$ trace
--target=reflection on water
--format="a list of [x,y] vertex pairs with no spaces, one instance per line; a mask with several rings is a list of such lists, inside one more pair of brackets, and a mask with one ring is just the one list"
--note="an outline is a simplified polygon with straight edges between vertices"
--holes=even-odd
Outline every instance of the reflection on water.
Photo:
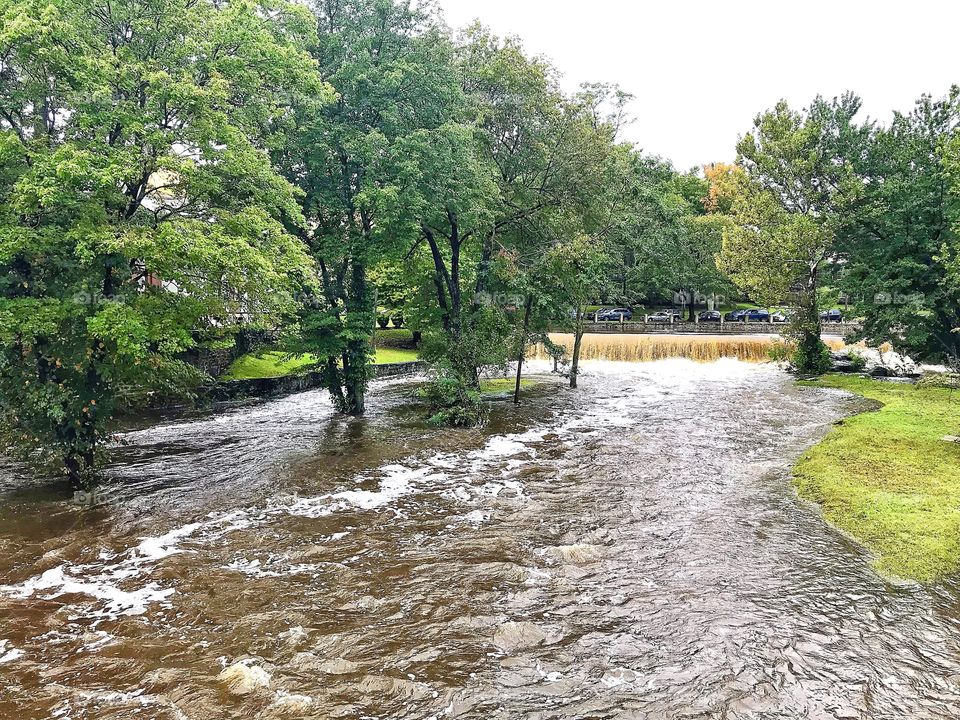
[[854,406],[840,393],[797,388],[771,365],[673,360],[647,364],[587,363],[579,392],[546,375],[520,411],[504,402],[483,431],[426,429],[406,381],[376,385],[366,419],[337,419],[320,391],[130,433],[110,472],[118,479],[108,505],[84,514],[65,505],[50,487],[5,495],[0,523],[0,718],[690,718],[955,718],[960,704],[955,588],[891,584],[875,576],[863,551],[828,527],[789,489],[789,461]]

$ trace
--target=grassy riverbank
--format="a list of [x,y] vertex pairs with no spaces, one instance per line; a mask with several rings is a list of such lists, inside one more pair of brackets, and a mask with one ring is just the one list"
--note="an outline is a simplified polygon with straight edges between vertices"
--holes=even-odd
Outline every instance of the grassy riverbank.
[[[485,379],[481,380],[480,385],[481,392],[488,394],[511,392],[515,391],[515,378],[493,378],[491,379]],[[521,378],[521,389],[526,389],[535,385],[535,381],[527,378]]]
[[[277,351],[266,351],[258,353],[250,353],[242,356],[232,363],[221,379],[228,380],[255,379],[281,377],[299,372],[315,361],[311,356],[288,358],[282,353]],[[397,348],[377,348],[375,356],[375,364],[384,364],[417,361],[417,351]]]
[[876,567],[881,573],[925,582],[960,572],[960,445],[942,440],[945,435],[960,435],[960,397],[948,389],[889,383],[857,377],[833,375],[803,384],[844,389],[884,404],[878,411],[864,413],[840,422],[823,441],[803,455],[795,467],[796,485],[801,496],[821,505],[825,518],[866,545],[876,556]]

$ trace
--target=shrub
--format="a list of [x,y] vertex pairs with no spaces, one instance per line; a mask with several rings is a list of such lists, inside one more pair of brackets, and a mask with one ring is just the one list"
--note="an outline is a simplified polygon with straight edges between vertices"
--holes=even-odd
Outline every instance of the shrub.
[[376,347],[381,348],[410,349],[415,349],[416,345],[412,331],[405,329],[381,329],[376,331],[374,343]]
[[482,403],[480,389],[472,386],[468,381],[447,365],[440,365],[434,378],[419,391],[420,396],[429,402],[431,413],[428,423],[435,426],[448,426],[469,427],[481,424],[485,418],[485,409]]
[[960,389],[960,374],[951,372],[947,373],[939,373],[927,375],[917,382],[917,387],[932,388],[941,388],[955,390]]
[[831,350],[822,341],[819,337],[806,337],[798,343],[792,359],[792,368],[796,373],[806,375],[820,375],[830,370],[832,366]]
[[848,359],[854,372],[862,372],[866,366],[866,360],[863,355],[855,351],[850,351],[848,354]]
[[774,341],[768,349],[768,355],[771,361],[776,363],[789,362],[793,351],[789,344],[779,341]]

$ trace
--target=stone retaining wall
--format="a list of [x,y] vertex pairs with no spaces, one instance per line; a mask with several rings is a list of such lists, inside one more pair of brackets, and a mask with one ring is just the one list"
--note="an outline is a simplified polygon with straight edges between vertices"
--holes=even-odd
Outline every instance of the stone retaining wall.
[[[300,375],[293,375],[280,377],[223,381],[212,386],[201,394],[207,399],[218,402],[248,398],[273,398],[282,397],[322,386],[322,374],[314,372]],[[418,373],[427,370],[427,364],[421,361],[374,365],[373,378],[385,378]]]

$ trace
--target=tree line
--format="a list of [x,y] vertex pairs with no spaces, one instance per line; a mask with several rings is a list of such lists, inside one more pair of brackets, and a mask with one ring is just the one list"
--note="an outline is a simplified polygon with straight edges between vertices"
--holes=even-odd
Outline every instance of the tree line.
[[378,310],[386,303],[422,336],[421,354],[435,369],[426,391],[433,423],[472,424],[481,418],[480,372],[515,362],[518,380],[529,345],[549,342],[548,329],[569,328],[576,339],[567,374],[575,387],[588,305],[602,300],[629,304],[650,296],[744,292],[757,302],[797,304],[798,367],[808,370],[824,360],[817,305],[825,284],[865,296],[889,292],[919,304],[906,324],[902,305],[865,304],[867,337],[893,340],[927,354],[956,356],[955,209],[957,92],[942,101],[924,100],[888,126],[855,122],[858,99],[818,100],[803,113],[778,104],[741,139],[737,164],[684,173],[622,140],[630,97],[614,86],[593,83],[566,94],[554,66],[478,24],[454,34],[430,5],[387,0],[315,0],[305,3],[189,0],[0,0],[0,431],[5,451],[61,467],[77,488],[94,484],[115,414],[155,396],[188,397],[208,379],[184,358],[190,350],[232,346],[239,330],[278,329],[283,351],[313,358],[340,413],[363,414]]
[[852,92],[830,100],[818,96],[801,112],[782,101],[756,118],[753,128],[739,140],[737,165],[707,168],[711,181],[710,208],[728,218],[719,265],[756,302],[780,302],[789,297],[798,308],[793,327],[798,349],[793,363],[801,372],[818,373],[830,368],[829,352],[820,339],[820,310],[825,302],[834,303],[842,292],[863,324],[859,337],[876,346],[887,343],[920,359],[944,361],[955,367],[960,359],[960,146],[960,90],[955,85],[943,98],[921,97],[909,113],[895,113],[889,124],[858,118],[862,100]]

